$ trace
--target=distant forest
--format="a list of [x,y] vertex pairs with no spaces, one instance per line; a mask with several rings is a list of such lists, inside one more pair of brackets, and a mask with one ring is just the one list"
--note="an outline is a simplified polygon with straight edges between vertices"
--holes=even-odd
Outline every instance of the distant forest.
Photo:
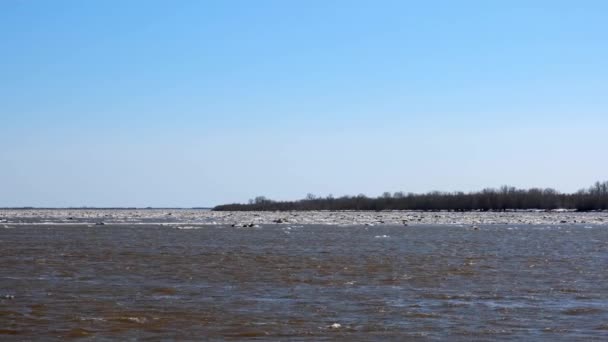
[[421,194],[398,192],[392,193],[386,192],[381,196],[374,198],[363,195],[351,196],[346,196],[335,198],[330,195],[326,197],[319,197],[309,193],[305,199],[293,201],[274,201],[261,196],[251,200],[246,204],[228,204],[216,206],[213,210],[220,211],[285,211],[292,210],[296,211],[313,210],[367,210],[371,211],[388,210],[411,210],[434,211],[442,210],[457,211],[496,211],[538,209],[548,210],[559,209],[569,209],[581,211],[608,210],[608,181],[596,183],[592,186],[574,193],[561,193],[551,188],[543,189],[537,188],[527,189],[518,189],[514,187],[504,186],[498,189],[490,188],[477,192],[441,192],[437,191]]

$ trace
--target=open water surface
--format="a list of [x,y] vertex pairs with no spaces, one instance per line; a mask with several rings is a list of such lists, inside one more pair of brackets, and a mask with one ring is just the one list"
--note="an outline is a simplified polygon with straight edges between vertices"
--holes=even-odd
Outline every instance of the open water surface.
[[188,229],[141,225],[101,226],[24,225],[11,229],[0,228],[0,340],[82,339],[87,340],[155,340],[164,339],[197,340],[431,340],[522,340],[571,341],[608,340],[608,228],[584,226],[482,226],[478,228],[451,226],[387,226],[363,227],[266,225],[249,228],[207,226]]

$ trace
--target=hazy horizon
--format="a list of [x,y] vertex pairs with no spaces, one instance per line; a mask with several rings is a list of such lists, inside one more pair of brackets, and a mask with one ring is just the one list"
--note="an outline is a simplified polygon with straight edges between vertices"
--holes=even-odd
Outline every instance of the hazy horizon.
[[[180,206],[99,206],[81,205],[59,206],[33,206],[29,205],[19,206],[0,206],[0,209],[27,209],[31,208],[36,209],[132,209],[130,208],[139,209],[212,209],[218,205],[227,204],[240,203],[244,204],[251,203],[256,197],[274,201],[295,201],[304,200],[311,195],[315,198],[319,199],[328,198],[353,197],[361,195],[371,198],[381,198],[386,192],[376,194],[371,194],[355,193],[335,195],[330,193],[326,195],[320,194],[308,193],[304,196],[289,198],[270,198],[262,195],[258,195],[248,199],[237,200],[233,202],[217,203],[210,205]],[[499,187],[486,187],[474,190],[464,191],[458,190],[448,191],[444,191],[436,189],[426,192],[409,192],[401,191],[387,192],[392,196],[396,196],[421,195],[434,192],[447,193],[463,193],[467,194],[476,193],[489,189],[497,191],[501,191],[502,187],[514,188],[509,185],[503,185]],[[575,191],[569,192],[564,192],[552,187],[545,188],[533,187],[527,189],[514,187],[517,190],[523,190],[538,189],[545,190],[550,189],[562,194],[574,194]],[[585,187],[580,187],[576,192],[581,191],[586,191],[594,186],[592,185]]]
[[0,62],[0,207],[210,207],[223,203],[244,202],[259,195],[278,200],[301,199],[308,193],[333,196],[364,194],[378,197],[382,192],[475,191],[488,187],[551,188],[570,193],[607,179],[608,119],[608,46],[606,42],[608,3],[601,1],[418,2],[398,1],[186,1],[174,2],[153,1],[43,2],[7,1],[0,3],[0,36],[4,44]]

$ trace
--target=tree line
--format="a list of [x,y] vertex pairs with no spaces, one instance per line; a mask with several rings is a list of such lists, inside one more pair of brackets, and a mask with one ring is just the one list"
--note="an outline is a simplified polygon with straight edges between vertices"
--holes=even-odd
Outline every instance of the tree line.
[[330,195],[326,197],[318,197],[310,193],[304,199],[292,201],[274,201],[263,196],[259,196],[245,204],[235,203],[216,206],[213,210],[220,211],[294,211],[317,210],[368,210],[372,211],[387,210],[411,210],[434,211],[442,210],[455,211],[496,211],[542,209],[542,210],[569,209],[581,211],[608,210],[608,181],[596,183],[587,189],[582,189],[574,193],[561,193],[555,189],[545,188],[520,189],[509,186],[503,186],[497,189],[489,188],[475,192],[445,192],[435,191],[421,194],[398,192],[393,193],[387,192],[377,197],[368,197],[362,194],[355,196],[344,196],[335,198]]

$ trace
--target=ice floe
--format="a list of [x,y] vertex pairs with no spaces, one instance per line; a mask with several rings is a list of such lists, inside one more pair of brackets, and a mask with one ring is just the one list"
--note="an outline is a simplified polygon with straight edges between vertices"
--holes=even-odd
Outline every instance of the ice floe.
[[256,228],[262,225],[287,225],[294,227],[305,225],[330,225],[343,226],[362,225],[368,227],[391,225],[405,226],[428,225],[448,225],[474,228],[484,225],[562,225],[603,226],[608,225],[608,212],[536,211],[492,212],[454,212],[384,211],[379,212],[359,211],[305,211],[283,212],[230,212],[195,209],[0,209],[0,217],[5,228],[17,225],[58,225],[177,225],[181,226],[200,225],[221,225],[242,228]]

